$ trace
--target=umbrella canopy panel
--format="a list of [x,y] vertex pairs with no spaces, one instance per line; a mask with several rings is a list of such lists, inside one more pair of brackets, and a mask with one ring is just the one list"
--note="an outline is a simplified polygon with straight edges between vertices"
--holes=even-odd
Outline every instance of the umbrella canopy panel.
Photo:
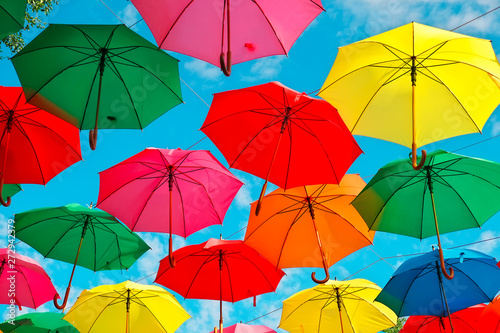
[[18,0],[14,1],[10,0],[0,0],[0,39],[3,39],[8,36],[18,31],[24,27],[27,0]]
[[36,313],[29,313],[18,316],[14,319],[14,324],[12,324],[8,321],[0,323],[0,330],[4,333],[57,333],[59,332],[64,333],[79,333],[79,331],[72,325],[63,319],[64,314],[60,313],[46,312],[40,312]]

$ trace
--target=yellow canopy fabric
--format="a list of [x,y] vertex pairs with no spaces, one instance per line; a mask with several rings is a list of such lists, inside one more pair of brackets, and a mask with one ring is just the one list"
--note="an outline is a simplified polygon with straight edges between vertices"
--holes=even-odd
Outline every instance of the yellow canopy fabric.
[[[183,308],[171,293],[160,287],[156,286],[139,284],[129,281],[114,285],[104,285],[82,292],[73,306],[63,318],[72,324],[82,333],[89,332],[101,333],[108,332],[146,332],[150,333],[159,332],[173,332],[185,321],[191,317]],[[127,319],[127,303],[129,307],[129,315]],[[129,323],[127,328],[127,320]]]
[[279,327],[292,333],[314,332],[321,333],[331,333],[335,332],[350,333],[363,333],[376,332],[397,325],[397,316],[392,310],[383,304],[373,301],[382,289],[375,284],[365,279],[354,279],[345,281],[336,281],[330,280],[324,284],[318,285],[312,288],[301,291],[291,296],[283,302],[283,309]]
[[[443,30],[416,23],[411,23],[361,41],[340,48],[333,66],[323,86],[318,94],[336,107],[352,133],[381,139],[412,147],[412,101],[414,98],[415,128],[415,142],[417,147],[433,142],[454,136],[481,131],[488,118],[500,102],[500,67],[490,41]],[[415,71],[414,93],[412,93],[412,68],[413,62]]]

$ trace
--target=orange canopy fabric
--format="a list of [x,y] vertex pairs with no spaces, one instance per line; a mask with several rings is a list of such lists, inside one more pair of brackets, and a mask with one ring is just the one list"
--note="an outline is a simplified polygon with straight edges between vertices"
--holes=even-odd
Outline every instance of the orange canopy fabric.
[[278,189],[265,196],[266,203],[257,217],[254,213],[258,202],[252,203],[250,216],[244,242],[254,248],[278,268],[298,267],[322,267],[322,258],[312,217],[314,214],[314,220],[328,267],[353,252],[372,243],[374,235],[374,231],[369,231],[366,224],[356,210],[350,203],[366,184],[360,176],[351,174],[344,177],[339,185],[316,185],[292,188],[288,190]]

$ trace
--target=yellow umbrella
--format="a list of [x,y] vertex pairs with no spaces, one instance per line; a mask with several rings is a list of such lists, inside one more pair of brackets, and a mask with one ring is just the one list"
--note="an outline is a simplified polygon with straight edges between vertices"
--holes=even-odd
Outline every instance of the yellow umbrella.
[[395,29],[340,48],[334,64],[323,86],[318,94],[336,107],[352,133],[381,139],[397,143],[412,148],[413,168],[421,167],[425,159],[425,151],[422,151],[422,159],[417,167],[416,148],[426,144],[454,136],[481,131],[488,118],[500,102],[500,67],[490,41],[476,38],[415,23],[411,23]]
[[343,333],[376,332],[397,325],[397,316],[392,310],[383,304],[373,300],[380,294],[381,288],[368,280],[360,279],[354,279],[345,281],[330,281],[296,293],[283,302],[283,309],[279,327],[292,333],[301,333],[308,332],[327,333],[339,332]]
[[129,281],[114,285],[104,285],[82,292],[73,306],[63,318],[72,324],[81,332],[146,332],[150,333],[159,332],[173,332],[185,321],[191,317],[183,308],[171,293],[160,287],[156,286],[139,284]]

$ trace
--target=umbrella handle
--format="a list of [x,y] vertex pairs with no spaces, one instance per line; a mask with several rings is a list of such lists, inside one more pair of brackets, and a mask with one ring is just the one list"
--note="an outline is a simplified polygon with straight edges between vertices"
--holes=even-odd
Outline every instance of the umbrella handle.
[[441,270],[444,276],[449,280],[453,279],[454,275],[454,271],[452,267],[449,268],[450,272],[448,275],[448,272],[446,270],[443,253],[443,252],[440,246],[439,248],[440,264]]
[[324,262],[323,261],[324,269],[326,276],[323,280],[316,279],[315,273],[317,272],[313,272],[311,275],[312,280],[316,283],[319,284],[323,284],[327,282],[330,278],[330,276],[328,268],[326,267]]
[[260,212],[262,205],[263,198],[267,188],[267,180],[266,180],[262,188],[256,208],[255,212],[255,216],[258,216]]
[[95,128],[90,130],[89,133],[89,143],[91,150],[95,150],[96,148],[97,136],[97,132],[98,130],[97,125]]
[[1,205],[6,207],[10,205],[11,203],[11,198],[9,197],[8,196],[6,201],[4,201],[2,195],[4,184],[4,177],[3,173],[0,177],[0,201]]
[[173,258],[172,247],[172,238],[170,233],[169,244],[169,254],[168,259],[169,257],[169,262],[170,268],[174,268],[176,263],[174,256]]
[[56,293],[53,300],[54,305],[57,309],[62,310],[64,309],[67,303],[69,295],[69,292],[71,287],[69,285],[66,290],[66,292],[63,301],[62,305],[59,305],[58,302],[59,295]]
[[417,157],[416,144],[412,144],[412,151],[410,155],[411,155],[412,163],[414,170],[420,170],[423,166],[425,164],[427,153],[426,155],[426,150],[422,150],[421,152],[422,154],[420,162],[417,165]]
[[228,51],[227,53],[227,57],[226,54],[223,52],[221,52],[220,57],[220,67],[223,73],[228,77],[231,75],[231,51]]

